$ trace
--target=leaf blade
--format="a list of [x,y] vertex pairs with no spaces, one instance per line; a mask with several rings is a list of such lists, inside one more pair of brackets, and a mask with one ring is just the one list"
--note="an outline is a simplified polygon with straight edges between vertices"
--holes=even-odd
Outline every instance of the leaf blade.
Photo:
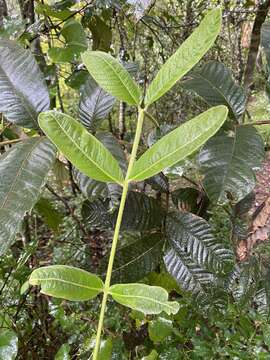
[[165,168],[173,165],[188,156],[200,147],[207,140],[216,133],[226,119],[228,111],[225,106],[221,105],[208,110],[182,125],[165,136],[157,142],[142,155],[135,163],[130,176],[129,180],[140,181],[155,175],[160,172]]
[[160,287],[134,283],[132,284],[117,284],[110,287],[110,293],[115,301],[121,304],[142,312],[146,314],[158,314],[164,311],[168,314],[176,314],[179,309],[179,304],[175,302],[168,301],[168,294],[166,290]]
[[145,101],[146,106],[150,105],[163,95],[166,92],[183,76],[195,65],[210,48],[213,44],[220,30],[221,24],[221,9],[216,9],[209,12],[205,17],[199,26],[192,34],[166,62],[159,71],[147,90]]
[[37,120],[38,113],[49,109],[50,105],[49,93],[43,76],[33,56],[29,51],[24,49],[14,41],[1,39],[0,44],[0,112],[4,114],[9,121],[17,125],[29,128],[38,128]]
[[118,61],[108,54],[100,51],[86,51],[82,56],[83,61],[87,68],[90,73],[98,84],[106,91],[118,99],[126,102],[131,105],[139,105],[141,96],[141,92],[140,89],[130,76],[128,72]]
[[122,186],[123,174],[116,159],[112,155],[104,146],[101,142],[92,135],[78,122],[69,116],[55,111],[48,111],[39,115],[39,124],[42,129],[50,139],[78,169],[88,176],[98,181],[118,183]]
[[29,139],[18,144],[5,153],[0,158],[0,173],[4,175],[0,185],[0,254],[4,253],[12,243],[16,234],[19,230],[20,224],[26,212],[31,210],[37,200],[41,189],[45,182],[48,173],[52,166],[55,159],[55,147],[45,137],[38,137]]
[[92,299],[98,295],[102,290],[104,285],[101,279],[97,276],[79,268],[63,265],[54,265],[35,269],[29,277],[29,283],[34,286],[39,285],[41,286],[41,292],[47,295],[72,301],[84,301]]

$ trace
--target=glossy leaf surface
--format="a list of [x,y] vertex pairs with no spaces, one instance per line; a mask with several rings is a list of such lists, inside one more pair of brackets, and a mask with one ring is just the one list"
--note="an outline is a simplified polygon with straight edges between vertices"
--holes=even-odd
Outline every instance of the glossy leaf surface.
[[[116,254],[112,275],[113,282],[131,282],[138,281],[145,277],[150,272],[155,270],[160,262],[162,254],[162,250],[165,240],[162,234],[157,233],[146,235],[134,242],[125,246],[119,247]],[[108,258],[107,256],[102,261],[101,268],[105,273],[108,262]]]
[[158,141],[141,156],[135,163],[132,171],[130,175],[130,180],[140,181],[157,174],[167,167],[172,166],[192,153],[205,143],[211,136],[213,136],[222,125],[226,119],[228,111],[226,107],[221,105],[210,109],[206,111],[189,121],[180,126],[166,135]]
[[142,312],[145,314],[158,314],[163,311],[169,314],[176,314],[179,309],[179,304],[174,301],[168,301],[168,295],[167,291],[160,287],[155,286],[151,286],[143,284],[117,284],[110,287],[110,293],[115,301],[121,304],[131,308]]
[[100,87],[97,84],[91,77],[89,77],[81,90],[81,96],[79,106],[79,118],[83,125],[88,129],[92,131],[95,130],[99,121],[105,119],[111,110],[115,102],[115,98],[109,94]]
[[0,254],[3,254],[13,242],[17,232],[19,231],[20,225],[26,212],[31,210],[37,201],[41,190],[46,181],[48,173],[52,166],[55,159],[55,147],[45,137],[36,137],[24,141],[14,146],[7,152],[0,156],[0,171],[1,175],[0,190]]
[[49,138],[68,159],[81,171],[86,175],[97,180],[107,182],[115,182],[121,184],[123,180],[123,175],[117,161],[98,139],[89,133],[81,124],[71,117],[62,113],[54,111],[51,111],[40,114],[39,119],[39,123],[42,129]]
[[237,118],[244,113],[246,104],[246,96],[242,87],[236,84],[229,69],[222,63],[216,61],[212,61],[207,63],[200,68],[196,69],[189,74],[190,79],[183,82],[182,85],[185,89],[193,91],[205,100],[210,106],[225,105],[229,108],[229,113],[230,117]]
[[167,217],[166,226],[166,235],[168,239],[169,246],[166,254],[164,260],[167,270],[177,281],[180,286],[184,289],[196,293],[203,291],[203,285],[214,282],[215,274],[222,272],[225,266],[232,261],[233,256],[230,250],[225,248],[215,240],[209,225],[205,220],[191,213],[174,213]]
[[126,69],[114,58],[108,54],[103,52],[97,51],[86,51],[82,56],[83,61],[87,68],[90,73],[97,83],[106,91],[118,99],[126,102],[131,105],[138,105],[140,102],[141,92],[138,86],[131,77]]
[[236,127],[235,136],[228,136],[223,134],[219,134],[211,139],[205,145],[202,149],[199,155],[199,161],[204,178],[203,185],[207,194],[212,201],[217,202],[221,204],[229,201],[229,199],[236,203],[242,199],[253,190],[255,183],[255,175],[253,169],[258,169],[264,157],[264,145],[262,139],[254,127],[248,125]]
[[[164,217],[164,214],[158,201],[154,198],[138,192],[129,192],[124,209],[124,214],[121,226],[121,230],[138,231],[143,231],[157,229],[161,228]],[[99,199],[93,202],[85,201],[82,208],[82,213],[85,223],[90,227],[101,229],[109,228],[113,229],[116,223],[117,211],[110,213],[109,208],[110,203],[108,199],[104,201]]]
[[41,293],[58,298],[74,301],[84,301],[89,300],[97,296],[103,290],[103,282],[99,277],[86,271],[81,269],[63,265],[54,265],[50,266],[42,267],[33,271],[29,279],[29,283],[32,285],[41,285]]
[[213,44],[220,31],[221,25],[221,9],[216,9],[209,12],[205,17],[199,26],[185,42],[180,47],[166,62],[159,71],[147,90],[146,94],[145,103],[147,106],[154,102],[164,94],[181,78],[200,60]]
[[17,125],[29,128],[38,128],[37,120],[38,114],[43,111],[48,110],[50,106],[50,102],[48,90],[42,74],[32,54],[13,41],[2,39],[0,41],[0,112],[3,113],[7,120]]

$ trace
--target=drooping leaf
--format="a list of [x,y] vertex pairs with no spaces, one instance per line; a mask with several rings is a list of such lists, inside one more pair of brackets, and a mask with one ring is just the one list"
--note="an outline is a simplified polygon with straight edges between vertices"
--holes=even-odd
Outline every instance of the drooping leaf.
[[207,14],[199,26],[185,42],[180,47],[166,62],[159,71],[147,90],[146,94],[145,103],[148,106],[154,102],[164,94],[200,60],[211,47],[220,31],[221,25],[221,9],[218,8],[211,11]]
[[44,222],[48,225],[48,227],[54,231],[58,231],[58,230],[63,218],[62,214],[54,207],[52,202],[48,199],[43,197],[41,197],[38,201],[35,206],[35,209],[42,218]]
[[82,123],[87,129],[91,131],[95,130],[99,121],[105,119],[111,110],[115,102],[115,98],[111,95],[106,92],[101,88],[97,84],[93,79],[89,76],[81,91],[81,96],[79,106],[79,118]]
[[163,311],[167,313],[168,315],[177,313],[179,309],[179,304],[175,301],[168,301],[168,295],[167,291],[160,287],[146,285],[144,284],[136,284],[118,284],[111,286],[109,291],[112,296],[114,300],[121,304],[131,308],[142,312],[145,314],[158,314]]
[[[138,231],[143,231],[157,229],[161,227],[164,218],[164,214],[157,200],[142,193],[130,191],[127,198],[124,210],[124,214],[121,226],[121,230]],[[93,202],[85,201],[82,208],[82,213],[85,223],[90,227],[101,229],[110,228],[114,228],[117,216],[117,210],[110,214],[109,209],[109,201],[98,200]]]
[[0,112],[3,113],[7,120],[17,125],[29,128],[38,128],[37,120],[38,114],[43,111],[48,110],[50,106],[50,101],[47,87],[42,74],[35,60],[30,51],[24,49],[14,41],[4,39],[0,39]]
[[49,111],[39,115],[39,123],[42,129],[50,139],[78,169],[88,176],[99,181],[111,182],[115,182],[121,185],[123,180],[123,175],[117,161],[112,155],[97,138],[87,132],[87,130],[78,122],[69,116],[55,111]]
[[253,170],[259,168],[264,157],[264,145],[261,137],[253,126],[249,125],[237,127],[233,136],[229,136],[222,134],[218,134],[207,142],[202,149],[199,155],[199,161],[204,178],[203,183],[204,188],[207,194],[212,201],[217,202],[221,204],[229,201],[229,199],[236,203],[241,200],[252,191],[255,185],[255,175]]
[[20,227],[21,222],[26,212],[31,210],[37,201],[41,190],[46,181],[48,173],[52,166],[55,159],[55,147],[45,137],[36,137],[24,141],[14,146],[7,152],[0,156],[0,172],[1,176],[0,189],[0,254],[3,254],[11,245]]
[[141,92],[138,86],[133,80],[126,69],[114,58],[108,54],[103,52],[97,51],[86,51],[82,56],[83,61],[92,76],[98,84],[100,86],[106,91],[118,99],[126,102],[131,105],[139,105],[141,97]]
[[245,93],[242,87],[236,84],[229,69],[222,63],[215,61],[211,61],[196,69],[189,74],[190,79],[183,82],[182,85],[185,89],[194,91],[206,101],[210,106],[225,105],[229,108],[229,116],[235,118],[239,117],[245,111],[246,99]]
[[103,282],[98,276],[81,269],[63,265],[53,265],[39,268],[33,271],[29,279],[29,284],[36,286],[41,286],[41,293],[58,298],[74,301],[84,301],[89,300],[97,296],[103,289]]
[[65,22],[60,34],[64,37],[66,43],[64,48],[57,47],[53,47],[49,49],[48,53],[53,62],[58,63],[65,62],[69,62],[76,58],[79,54],[87,49],[87,42],[85,34],[82,25],[78,21],[72,18]]
[[[160,233],[145,235],[137,241],[125,246],[118,248],[116,255],[112,275],[112,282],[131,282],[138,281],[145,277],[150,272],[155,270],[160,262],[162,254],[162,250],[164,243],[164,236]],[[104,272],[107,267],[108,261],[108,256],[102,259],[100,272]]]
[[209,138],[215,134],[222,125],[226,119],[228,111],[225,106],[221,105],[210,109],[206,111],[189,121],[180,126],[166,135],[158,141],[141,156],[135,163],[130,175],[130,180],[140,181],[155,175],[167,167],[172,166],[192,153],[205,143]]
[[16,334],[13,331],[5,329],[1,329],[0,334],[0,360],[13,360],[17,357],[18,347],[18,338]]

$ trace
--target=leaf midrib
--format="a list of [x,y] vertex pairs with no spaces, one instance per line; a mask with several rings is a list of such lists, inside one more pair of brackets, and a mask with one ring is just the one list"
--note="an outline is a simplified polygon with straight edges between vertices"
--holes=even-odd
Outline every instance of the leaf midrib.
[[92,291],[100,291],[102,290],[102,286],[101,288],[89,287],[89,286],[76,283],[62,279],[51,277],[47,277],[49,278],[34,278],[30,280],[38,281],[37,285],[39,285],[39,283],[42,287],[42,282],[50,281],[54,281],[63,283],[68,284],[72,286],[78,287],[85,288]]
[[[142,174],[146,173],[146,174],[154,167],[158,165],[159,165],[160,162],[162,162],[169,157],[173,155],[177,152],[179,151],[186,146],[190,145],[193,142],[194,142],[201,137],[207,133],[209,133],[207,132],[215,126],[213,125],[212,125],[206,129],[208,130],[206,131],[202,134],[202,133],[200,134],[192,140],[192,142],[189,143],[184,145],[185,146],[181,146],[172,152],[168,154],[156,162],[152,164],[146,169],[145,169],[139,173],[135,176],[130,178],[129,180],[134,180],[141,176]],[[189,151],[185,156],[185,157],[189,155],[190,153]],[[182,159],[180,159],[176,161],[180,161]],[[135,165],[133,169],[137,169],[135,167]],[[192,152],[196,150],[195,148]],[[139,162],[141,158],[137,161]],[[169,165],[167,166],[171,166],[173,165]],[[136,163],[135,164],[136,166]]]
[[41,137],[36,141],[35,141],[33,146],[30,148],[28,153],[22,162],[20,167],[19,167],[14,179],[13,178],[13,182],[12,182],[8,192],[7,193],[5,198],[4,199],[0,208],[3,209],[4,209],[4,207],[8,201],[8,199],[10,195],[16,187],[16,185],[18,178],[24,169],[24,166],[30,157],[35,147],[36,147],[43,141],[43,137]]
[[[138,102],[136,98],[134,98],[133,94],[130,92],[129,87],[126,86],[122,79],[112,65],[105,57],[103,57],[96,53],[94,56],[96,56],[100,59],[104,60],[104,61],[113,71],[116,76],[120,81],[124,87],[125,87],[128,92],[128,93],[131,98],[135,103],[136,104],[138,104]],[[137,93],[137,86],[136,84],[130,76],[128,72],[125,70],[127,73],[134,86],[134,88],[136,91]],[[122,69],[120,70],[124,72],[124,69]]]
[[113,292],[109,291],[109,293],[113,296],[121,297],[126,298],[132,298],[130,299],[136,298],[144,300],[153,302],[169,308],[171,309],[174,308],[167,303],[169,303],[168,299],[166,302],[161,302],[157,300],[153,300],[153,299],[148,297],[137,295],[128,295],[120,294]]

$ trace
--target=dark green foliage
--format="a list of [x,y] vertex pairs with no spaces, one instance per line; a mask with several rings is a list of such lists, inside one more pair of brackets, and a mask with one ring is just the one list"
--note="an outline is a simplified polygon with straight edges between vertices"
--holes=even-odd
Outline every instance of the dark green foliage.
[[222,204],[230,201],[237,203],[253,190],[256,180],[254,170],[260,168],[264,155],[264,145],[261,137],[253,126],[248,125],[237,127],[233,136],[222,134],[218,134],[208,141],[203,147],[199,155],[199,161],[202,172],[204,176],[203,185],[207,194],[212,201]]
[[[155,233],[146,235],[127,245],[119,248],[116,255],[112,277],[113,282],[135,282],[144,278],[147,274],[156,269],[160,262],[162,255],[162,251],[164,243],[164,236],[159,233]],[[106,270],[108,261],[108,257],[105,257],[102,261],[101,269],[100,272]]]
[[210,62],[205,64],[200,68],[194,70],[188,75],[191,79],[185,81],[181,84],[185,89],[193,91],[203,98],[209,105],[213,106],[223,104],[227,106],[230,110],[229,115],[234,118],[238,118],[245,111],[246,103],[246,96],[244,91],[240,86],[236,84],[232,77],[230,70],[223,64],[215,61]]

